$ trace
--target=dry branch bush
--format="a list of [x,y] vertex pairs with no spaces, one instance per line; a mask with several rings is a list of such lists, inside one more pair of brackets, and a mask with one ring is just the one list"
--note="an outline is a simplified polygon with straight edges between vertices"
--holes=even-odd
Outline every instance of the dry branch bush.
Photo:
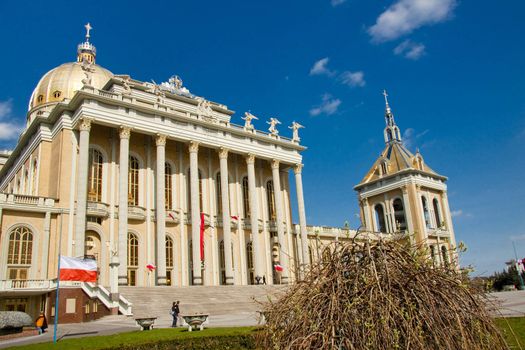
[[312,265],[303,280],[296,283],[278,301],[265,303],[262,309],[268,321],[258,337],[258,345],[265,349],[463,349],[509,349],[487,311],[485,294],[473,288],[452,268],[434,268],[421,247],[411,247],[402,240],[375,240],[368,243],[335,243],[325,248],[322,254],[322,260]]

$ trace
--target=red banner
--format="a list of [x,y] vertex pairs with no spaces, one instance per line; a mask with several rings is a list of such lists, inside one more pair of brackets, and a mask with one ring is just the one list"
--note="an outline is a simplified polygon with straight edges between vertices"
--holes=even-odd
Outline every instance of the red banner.
[[200,225],[200,260],[203,261],[204,261],[204,238],[205,224],[204,213],[201,213],[200,220],[201,218]]

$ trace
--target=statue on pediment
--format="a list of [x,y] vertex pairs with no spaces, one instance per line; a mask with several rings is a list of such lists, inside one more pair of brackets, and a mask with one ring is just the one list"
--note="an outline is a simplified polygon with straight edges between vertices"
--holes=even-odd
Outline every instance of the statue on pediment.
[[245,117],[240,119],[242,119],[245,121],[244,128],[245,130],[250,131],[254,130],[254,126],[252,124],[252,120],[258,120],[258,118],[249,112],[245,112]]
[[277,136],[279,132],[278,131],[276,128],[277,125],[282,123],[277,119],[275,118],[270,118],[270,121],[266,123],[270,125],[269,129],[268,129],[271,135],[276,136]]
[[197,107],[197,114],[200,116],[205,116],[209,117],[213,115],[213,111],[211,107],[211,103],[207,100],[201,97],[197,97],[198,104]]
[[297,142],[301,141],[300,140],[299,133],[299,129],[304,128],[302,125],[294,121],[293,121],[292,125],[287,128],[292,129],[293,133],[292,141]]

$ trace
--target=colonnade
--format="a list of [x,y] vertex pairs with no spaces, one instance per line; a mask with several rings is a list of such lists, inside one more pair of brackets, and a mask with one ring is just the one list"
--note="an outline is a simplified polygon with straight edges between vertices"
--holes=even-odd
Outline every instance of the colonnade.
[[[128,170],[131,127],[121,126],[119,134],[120,139],[118,185],[118,243],[117,254],[119,263],[118,270],[118,285],[127,285],[127,246],[128,224]],[[155,138],[156,152],[156,188],[156,251],[157,285],[166,285],[166,254],[165,239],[166,235],[165,182],[165,156],[167,135],[158,134]],[[83,256],[86,225],[88,174],[89,160],[89,139],[92,120],[84,117],[79,124],[79,141],[78,174],[76,190],[77,205],[76,210],[74,243],[76,256]],[[226,148],[217,149],[220,167],[222,215],[226,284],[233,284],[234,276],[232,265],[232,241],[230,203],[229,194],[228,157],[231,151]],[[251,231],[254,254],[254,276],[264,276],[264,264],[261,260],[261,249],[259,237],[259,202],[257,195],[255,169],[256,153],[244,154],[247,169]],[[284,269],[281,275],[281,283],[288,283],[290,277],[289,258],[282,248],[285,244],[284,222],[285,212],[281,194],[280,171],[280,160],[270,159],[275,197],[276,227],[279,246],[279,260]],[[199,142],[190,141],[188,145],[190,169],[189,180],[190,184],[191,236],[193,242],[200,242],[200,204],[198,159],[199,155]],[[306,222],[302,181],[302,164],[294,164],[301,240],[300,259],[305,265],[309,263]],[[192,285],[203,285],[199,244],[192,244]]]

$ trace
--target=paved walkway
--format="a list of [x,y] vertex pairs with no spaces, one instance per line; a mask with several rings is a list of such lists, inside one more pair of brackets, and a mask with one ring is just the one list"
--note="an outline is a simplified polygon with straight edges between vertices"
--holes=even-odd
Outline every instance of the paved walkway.
[[493,310],[493,314],[502,316],[507,317],[521,317],[525,316],[525,291],[496,292],[488,295],[494,300],[496,310]]

